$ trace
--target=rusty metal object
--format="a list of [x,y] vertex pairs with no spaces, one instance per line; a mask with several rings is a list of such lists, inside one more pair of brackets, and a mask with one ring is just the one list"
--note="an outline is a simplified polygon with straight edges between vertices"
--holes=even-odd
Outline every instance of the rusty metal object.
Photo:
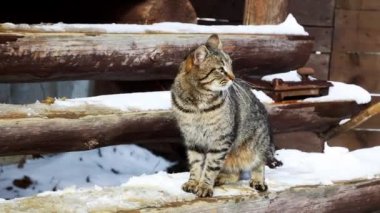
[[268,82],[256,79],[251,78],[245,79],[251,83],[255,89],[259,89],[264,91],[268,95],[277,102],[283,101],[289,99],[296,99],[308,97],[319,96],[327,95],[329,87],[333,85],[331,83],[324,80],[310,80],[309,76],[314,74],[314,69],[307,67],[302,67],[297,70],[297,72],[301,77],[301,82],[286,82],[281,79],[276,78],[271,81],[273,82]]

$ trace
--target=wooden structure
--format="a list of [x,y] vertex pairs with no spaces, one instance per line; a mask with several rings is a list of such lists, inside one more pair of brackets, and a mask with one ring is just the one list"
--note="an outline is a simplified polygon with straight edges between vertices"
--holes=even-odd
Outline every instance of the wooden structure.
[[[288,9],[296,18],[299,23],[304,26],[306,31],[315,38],[315,43],[306,66],[314,68],[316,72],[314,76],[320,79],[339,81],[356,84],[363,87],[373,94],[373,104],[379,101],[380,86],[379,82],[380,76],[380,42],[379,38],[380,26],[377,21],[380,19],[380,1],[374,0],[288,0]],[[229,20],[230,23],[239,24],[243,23],[244,1],[226,0],[220,5],[217,0],[208,0],[206,4],[201,0],[191,0],[199,17],[214,17],[218,20]],[[335,139],[332,139],[331,143],[336,145],[345,146],[354,149],[371,146],[380,145],[380,114],[370,119],[354,130]],[[210,24],[210,21],[200,19],[202,24]],[[208,10],[205,8],[213,8],[213,10]],[[220,24],[227,23],[219,21]]]
[[[100,189],[86,190],[82,190],[74,192],[65,192],[58,195],[48,194],[41,196],[36,196],[14,200],[0,204],[0,212],[23,212],[32,209],[38,212],[50,212],[53,210],[60,210],[88,212],[185,212],[193,213],[206,212],[255,212],[259,213],[266,212],[364,212],[377,212],[380,208],[380,195],[378,192],[380,189],[380,179],[374,179],[372,180],[356,180],[349,182],[334,183],[333,185],[317,186],[299,186],[277,192],[273,192],[258,194],[254,191],[250,189],[246,189],[236,186],[228,186],[229,189],[241,194],[229,196],[221,196],[210,198],[197,199],[177,196],[170,199],[166,193],[155,191],[155,189],[149,189],[153,194],[161,196],[148,199],[146,194],[142,195],[137,192],[142,190],[138,188],[126,188],[116,187]],[[117,203],[109,204],[103,201],[114,197],[117,198]],[[143,193],[147,193],[146,189],[142,189]],[[124,193],[124,197],[119,195]]]
[[[125,112],[102,106],[88,105],[81,107],[54,107],[47,105],[34,104],[25,106],[9,105],[0,105],[0,150],[0,156],[26,154],[37,154],[92,149],[104,146],[122,144],[127,141],[138,144],[152,144],[152,145],[174,143],[180,144],[181,138],[173,117],[169,110],[137,111]],[[269,113],[274,133],[287,133],[297,131],[311,131],[317,133],[322,133],[337,125],[340,120],[351,117],[365,107],[358,105],[354,102],[286,103],[267,104],[266,107]],[[323,152],[323,143],[318,143],[315,151]],[[332,114],[330,107],[338,110]]]
[[[104,80],[115,80],[138,81],[174,79],[178,71],[178,65],[192,49],[205,42],[209,34],[190,34],[156,33],[148,34],[118,33],[108,34],[91,30],[83,30],[79,32],[50,32],[15,30],[0,27],[0,82],[22,82],[83,79]],[[238,76],[251,75],[262,75],[275,72],[281,72],[298,68],[307,62],[314,41],[309,36],[275,35],[245,35],[221,34],[224,44],[225,51],[230,54],[233,61],[234,71]]]
[[[93,79],[126,80],[173,79],[176,65],[187,52],[205,39],[200,35],[177,36],[169,35],[145,35],[139,38],[138,42],[132,42],[131,35],[105,35],[87,32],[47,33],[38,33],[3,30],[0,36],[0,82],[14,82],[69,79]],[[134,143],[178,142],[180,137],[169,111],[123,112],[97,106],[62,111],[45,106],[38,114],[27,114],[33,105],[28,106],[26,111],[22,106],[0,105],[0,112],[6,112],[0,115],[0,155],[35,154],[90,149],[102,146],[124,143],[126,136]],[[304,18],[301,23],[309,26],[308,30],[317,38],[317,45],[312,49],[309,37],[297,36],[251,35],[240,36],[222,35],[227,52],[230,52],[236,64],[235,68],[237,73],[242,76],[249,74],[256,69],[263,70],[256,75],[285,71],[302,66],[311,53],[309,64],[317,70],[317,76],[326,80],[328,76],[335,77],[329,69],[331,46],[324,38],[326,34],[331,34],[333,29],[334,4],[339,8],[348,6],[332,0],[314,1],[307,1],[311,10],[300,9],[294,14]],[[140,211],[185,211],[189,212],[212,211],[235,211],[238,202],[239,211],[271,212],[280,209],[299,211],[353,211],[358,210],[373,211],[379,209],[379,196],[380,182],[377,179],[318,187],[300,187],[262,196],[253,195],[181,201],[164,204],[153,210],[147,206],[143,209],[133,209]],[[320,134],[326,139],[352,125],[348,124],[330,131],[340,120],[353,116],[364,107],[352,102],[303,103],[294,101],[271,104],[266,106],[272,122],[274,132],[278,135],[298,132]],[[46,203],[55,204],[53,196],[41,196],[19,201],[14,206],[1,205],[6,211],[19,208],[43,208]],[[312,18],[315,18],[315,4],[326,6],[328,10],[322,10],[326,16],[321,18],[327,23],[327,28],[323,23],[317,27],[312,26]],[[362,65],[357,53],[349,56],[356,66]],[[377,3],[366,5],[361,0],[349,2],[362,2],[358,8],[377,7]],[[295,9],[300,5],[298,0],[290,0],[289,7]],[[360,121],[367,118],[366,111],[356,118]],[[251,50],[252,45],[261,50],[260,54]],[[251,8],[261,8],[260,5],[251,4]],[[378,105],[374,106],[371,110],[378,112]],[[253,20],[245,16],[246,24]],[[282,51],[276,52],[279,43]],[[115,43],[106,42],[110,37]],[[323,148],[319,140],[319,152]],[[261,19],[266,20],[261,16],[256,16],[257,20]],[[282,1],[284,8],[288,1]],[[272,60],[276,63],[262,63]],[[36,207],[32,201],[40,203]],[[210,0],[207,5],[217,1]],[[157,36],[161,41],[154,41]],[[193,0],[195,9],[197,3]],[[235,13],[220,13],[231,15]],[[235,19],[231,23],[239,21]],[[29,49],[38,50],[34,52]]]

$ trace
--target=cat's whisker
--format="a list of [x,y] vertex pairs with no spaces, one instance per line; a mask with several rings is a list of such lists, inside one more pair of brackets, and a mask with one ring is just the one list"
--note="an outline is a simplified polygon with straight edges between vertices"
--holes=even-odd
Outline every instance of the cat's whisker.
[[243,104],[247,104],[246,98],[249,98],[249,95],[248,97],[244,97],[244,95],[242,94],[240,86],[236,83],[235,83],[232,85],[235,91],[235,92],[239,98],[240,99],[245,103]]

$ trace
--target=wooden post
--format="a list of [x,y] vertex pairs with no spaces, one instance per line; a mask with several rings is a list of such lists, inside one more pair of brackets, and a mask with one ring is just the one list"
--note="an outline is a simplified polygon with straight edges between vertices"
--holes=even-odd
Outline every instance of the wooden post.
[[284,21],[288,14],[288,0],[245,0],[245,5],[243,23],[246,25],[255,25],[274,24],[278,24]]

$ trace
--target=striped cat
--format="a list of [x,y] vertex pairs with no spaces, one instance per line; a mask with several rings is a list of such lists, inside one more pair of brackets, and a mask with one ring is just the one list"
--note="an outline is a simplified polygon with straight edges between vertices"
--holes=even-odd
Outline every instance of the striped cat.
[[213,186],[238,181],[240,172],[244,170],[252,171],[251,175],[250,186],[259,191],[266,191],[268,187],[265,183],[264,170],[266,162],[271,168],[282,164],[274,158],[274,147],[266,111],[263,105],[254,95],[247,84],[235,77],[232,71],[232,62],[230,58],[222,49],[222,45],[218,36],[215,34],[210,36],[205,45],[201,45],[187,56],[180,66],[179,71],[171,90],[173,111],[180,129],[185,141],[190,169],[190,178],[182,187],[184,191],[193,193],[200,197],[208,197],[213,195]]

